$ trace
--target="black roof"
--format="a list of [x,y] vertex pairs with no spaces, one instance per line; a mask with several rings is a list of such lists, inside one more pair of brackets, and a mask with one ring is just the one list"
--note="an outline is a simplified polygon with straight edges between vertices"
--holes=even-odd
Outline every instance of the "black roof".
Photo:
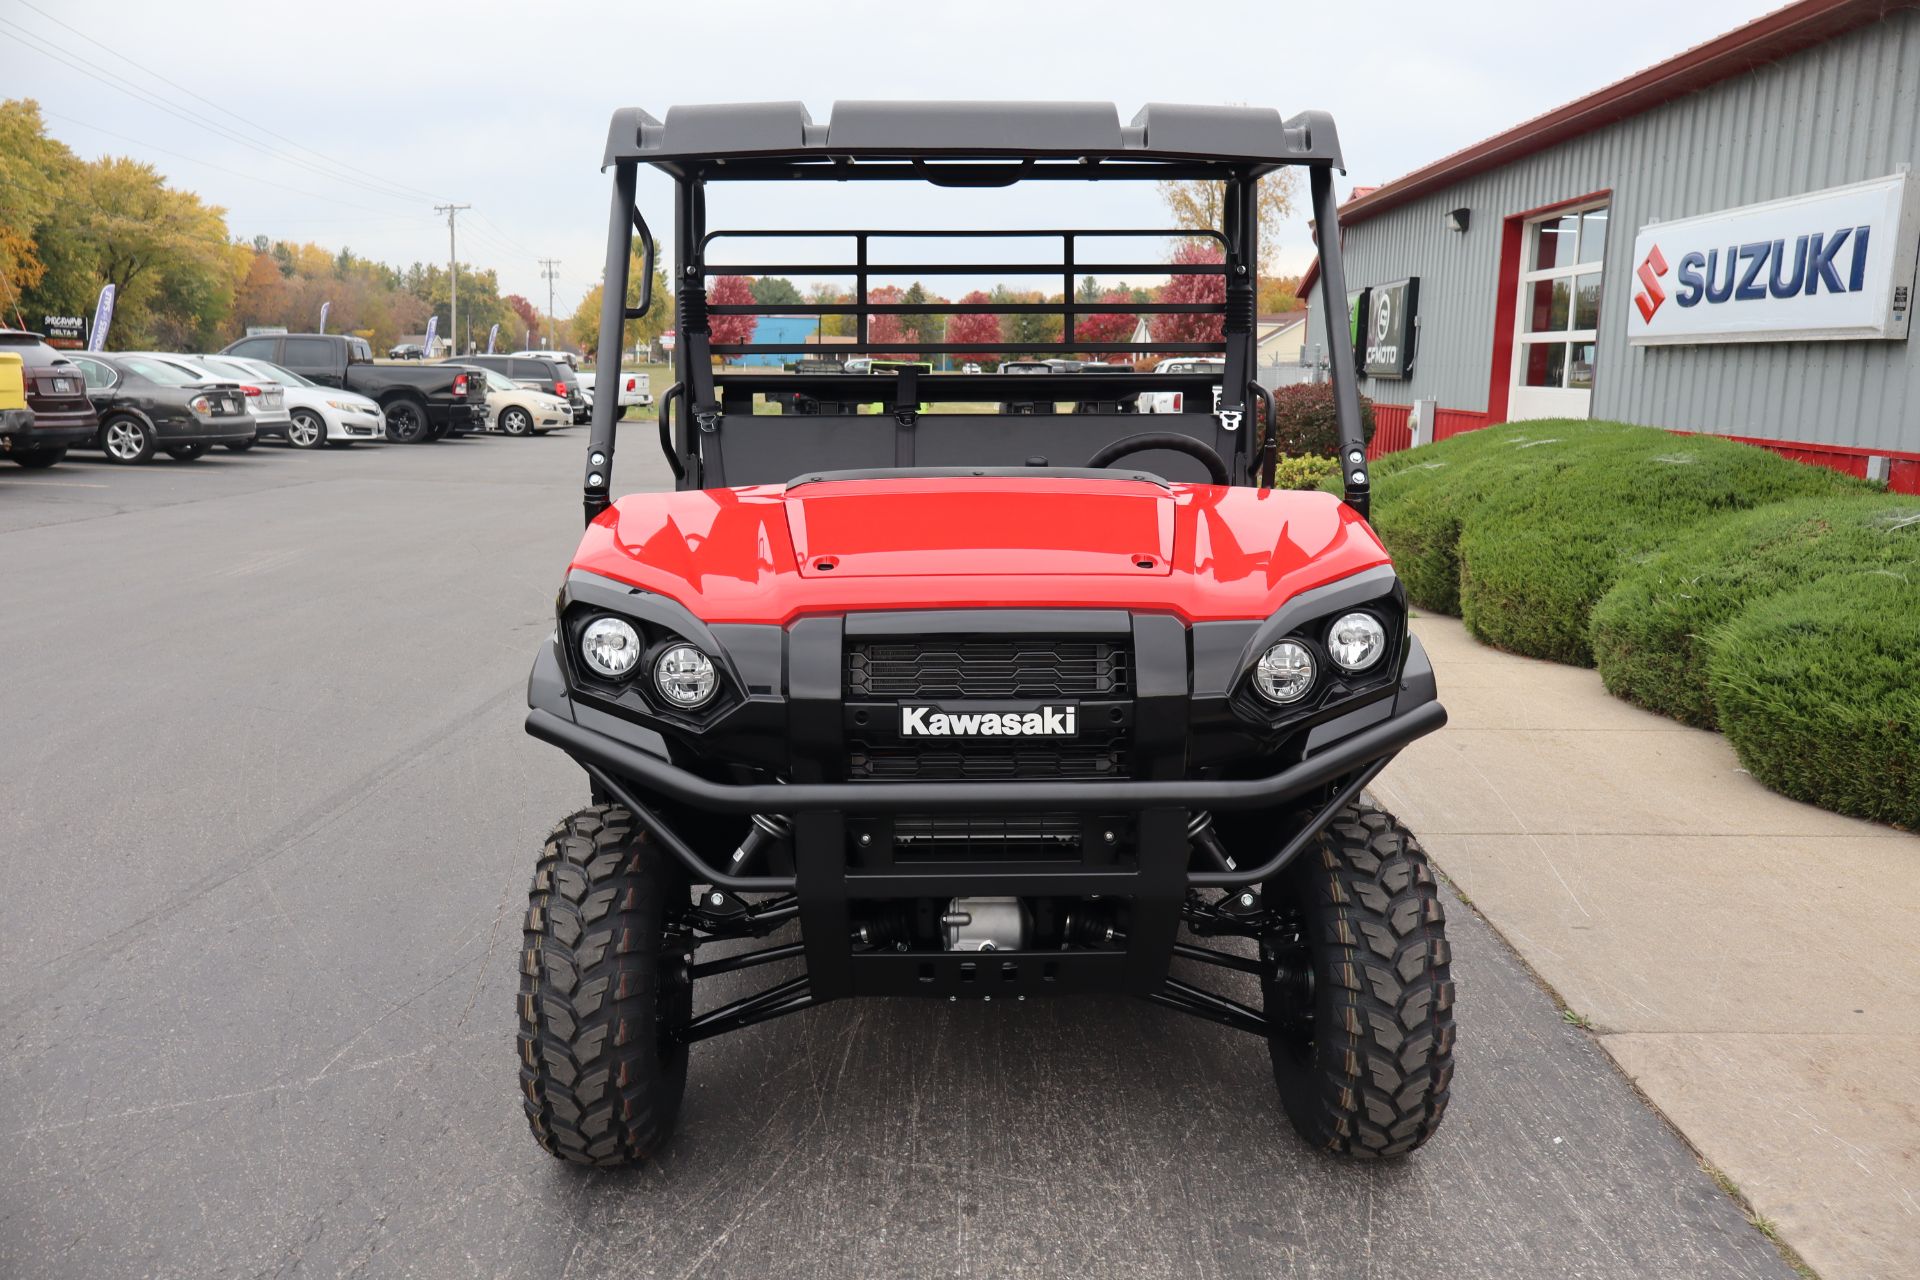
[[1257,172],[1288,164],[1343,165],[1332,116],[1311,110],[1283,120],[1277,110],[1262,107],[1147,104],[1124,126],[1114,103],[1094,102],[843,101],[835,103],[829,120],[816,124],[802,102],[679,105],[668,110],[664,121],[639,108],[623,108],[612,116],[604,164],[635,160],[678,173],[734,158],[818,163],[839,160],[907,160],[926,158],[1095,160],[1202,163]]

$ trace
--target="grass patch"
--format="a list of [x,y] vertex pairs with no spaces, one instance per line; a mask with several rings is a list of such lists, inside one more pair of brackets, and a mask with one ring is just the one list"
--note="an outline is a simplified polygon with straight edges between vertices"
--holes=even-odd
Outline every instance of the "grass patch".
[[1834,572],[1887,569],[1920,581],[1920,498],[1865,494],[1840,500],[1825,496],[1771,505],[1704,525],[1666,550],[1628,569],[1593,611],[1589,642],[1609,692],[1697,727],[1715,728],[1717,717],[1706,674],[1709,650],[1718,633],[1754,601],[1808,584]]
[[1920,831],[1920,584],[1920,573],[1883,568],[1831,574],[1808,586],[1758,600],[1715,635],[1710,648],[1707,673],[1718,724],[1753,777],[1783,794],[1842,813]]

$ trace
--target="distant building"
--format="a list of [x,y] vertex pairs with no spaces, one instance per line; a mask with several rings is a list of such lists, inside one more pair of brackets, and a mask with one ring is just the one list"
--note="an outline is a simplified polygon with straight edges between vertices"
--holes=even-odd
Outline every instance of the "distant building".
[[765,316],[757,318],[751,342],[757,344],[777,343],[793,349],[779,352],[753,353],[732,357],[737,365],[781,367],[795,359],[803,347],[811,345],[819,327],[819,318],[811,316]]

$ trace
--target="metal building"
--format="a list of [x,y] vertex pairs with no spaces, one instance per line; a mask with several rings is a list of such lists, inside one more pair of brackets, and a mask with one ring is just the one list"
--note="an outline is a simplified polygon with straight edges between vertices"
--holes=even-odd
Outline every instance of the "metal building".
[[[1538,417],[1595,417],[1732,436],[1920,493],[1920,339],[1908,339],[1920,227],[1920,55],[1920,6],[1913,0],[1805,0],[1377,188],[1358,188],[1341,213],[1350,296],[1342,302],[1355,332],[1362,391],[1376,401],[1376,454],[1501,421]],[[1323,300],[1312,271],[1301,287],[1314,309],[1310,341],[1324,342]]]

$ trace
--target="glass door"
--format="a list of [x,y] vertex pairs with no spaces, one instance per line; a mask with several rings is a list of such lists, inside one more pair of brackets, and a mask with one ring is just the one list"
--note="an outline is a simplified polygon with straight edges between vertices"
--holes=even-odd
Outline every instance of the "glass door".
[[1509,397],[1509,420],[1550,417],[1585,418],[1589,413],[1594,376],[1608,210],[1604,204],[1559,212],[1527,225],[1514,339],[1513,384]]

